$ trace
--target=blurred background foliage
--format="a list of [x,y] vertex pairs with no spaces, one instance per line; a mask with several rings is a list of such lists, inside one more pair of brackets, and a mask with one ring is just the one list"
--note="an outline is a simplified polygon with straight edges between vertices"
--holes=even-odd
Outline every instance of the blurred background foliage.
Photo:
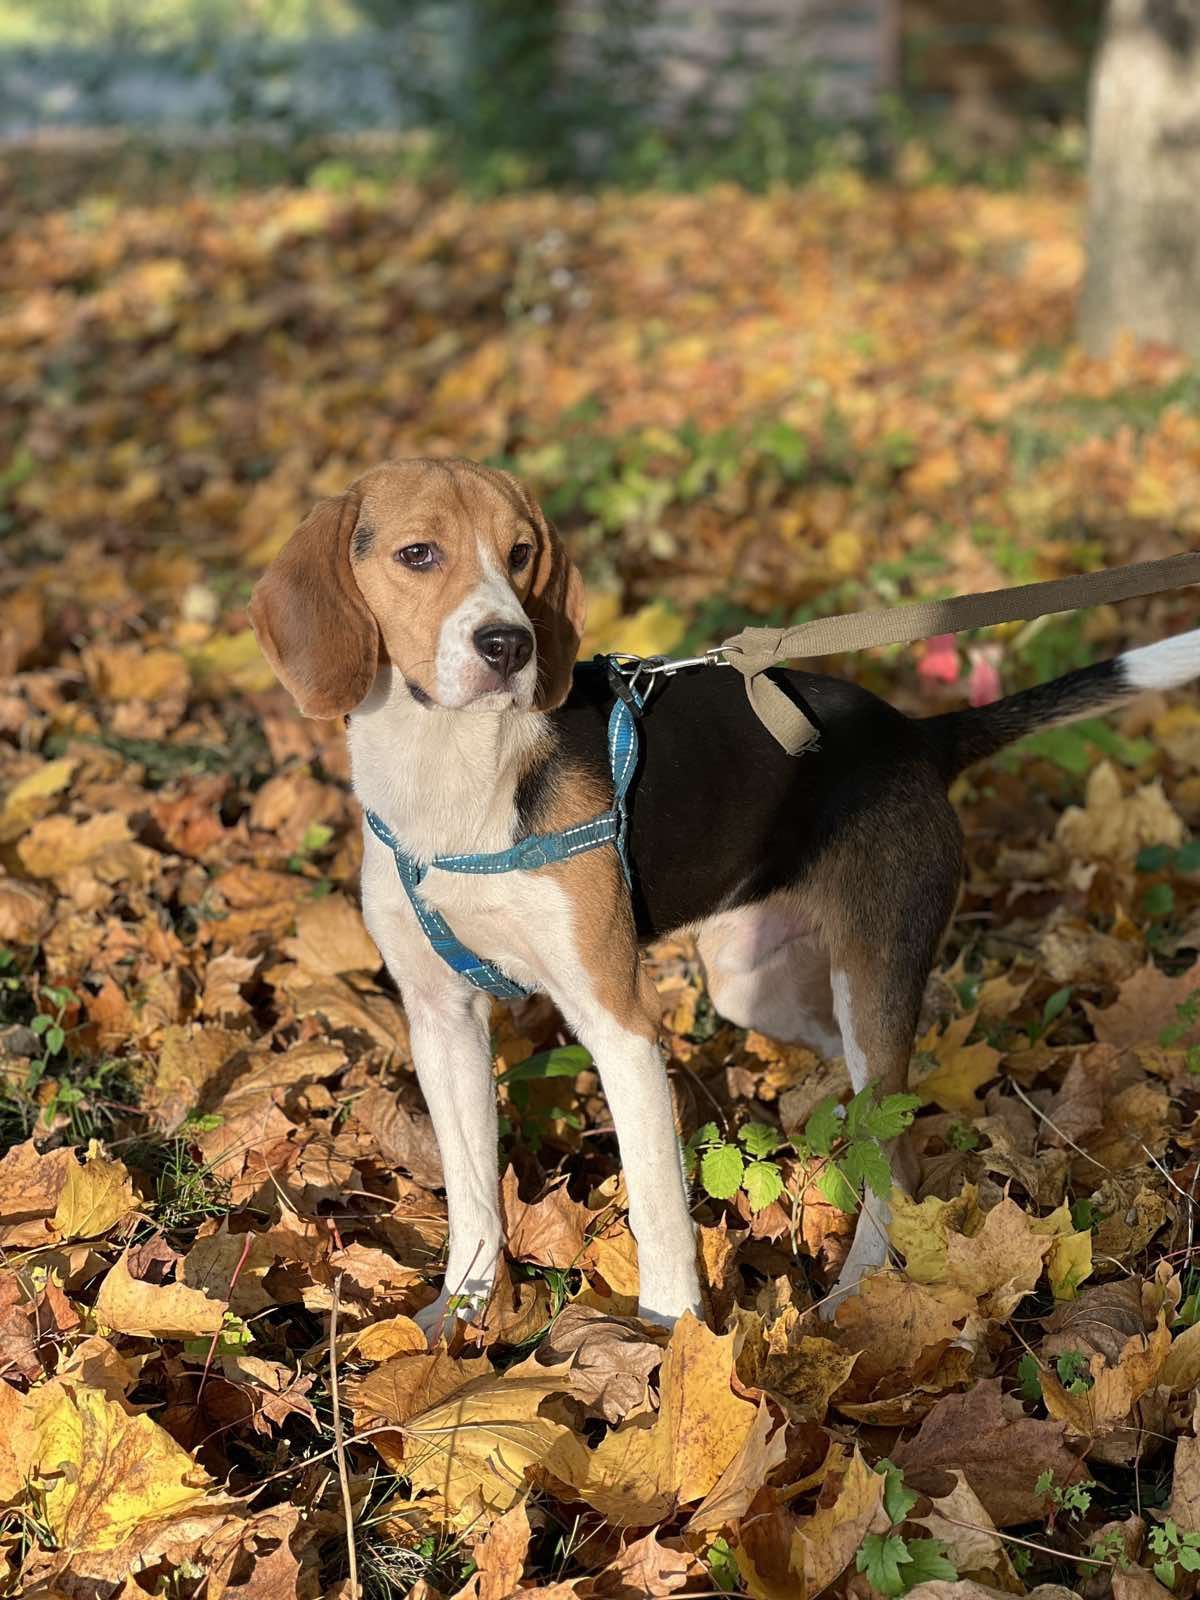
[[108,125],[156,135],[202,135],[215,148],[210,169],[237,182],[296,178],[328,158],[333,144],[347,173],[420,175],[443,165],[476,188],[491,192],[542,183],[690,187],[730,180],[754,189],[803,180],[831,162],[887,171],[917,128],[931,148],[929,177],[973,177],[996,185],[1022,181],[1031,157],[1078,166],[1087,62],[1101,22],[1100,0],[851,0],[721,0],[695,7],[670,0],[43,0],[0,0],[0,131],[9,135]]

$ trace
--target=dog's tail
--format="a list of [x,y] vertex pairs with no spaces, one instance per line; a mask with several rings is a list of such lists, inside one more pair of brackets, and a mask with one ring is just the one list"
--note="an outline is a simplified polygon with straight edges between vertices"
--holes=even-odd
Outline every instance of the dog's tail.
[[987,757],[1028,733],[1107,712],[1145,691],[1173,689],[1200,677],[1200,633],[1198,629],[1129,652],[984,706],[923,719],[920,725],[929,738],[937,761],[948,781],[976,761]]

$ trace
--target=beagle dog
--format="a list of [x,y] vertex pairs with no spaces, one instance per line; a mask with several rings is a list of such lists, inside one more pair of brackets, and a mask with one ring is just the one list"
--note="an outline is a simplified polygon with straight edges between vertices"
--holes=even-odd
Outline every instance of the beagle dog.
[[[1102,712],[1146,689],[1170,689],[1200,675],[1200,629],[1129,653],[985,707],[912,720],[856,684],[797,670],[774,674],[819,731],[815,746],[798,758],[787,755],[752,713],[739,674],[701,667],[667,679],[648,701],[627,832],[629,883],[615,842],[536,869],[463,874],[428,865],[441,855],[504,851],[521,839],[583,824],[613,804],[605,731],[613,694],[604,672],[574,665],[584,620],[584,585],[535,499],[514,476],[465,460],[407,459],[379,466],[312,510],[254,589],[250,615],[267,658],[305,716],[347,719],[354,791],[365,809],[424,871],[420,899],[460,941],[518,984],[547,993],[594,1060],[614,1116],[640,1264],[640,1315],[664,1324],[700,1307],[695,1234],[658,1032],[657,996],[639,963],[639,944],[683,928],[694,932],[713,1007],[731,1023],[845,1058],[854,1089],[903,1090],[925,984],[959,895],[963,840],[946,788],[960,770],[1034,729]],[[399,988],[409,1021],[414,1063],[443,1157],[450,1232],[444,1289],[419,1320],[429,1330],[486,1302],[502,1245],[489,999],[437,952],[380,834],[365,827],[362,893],[364,920]],[[830,1305],[887,1256],[887,1209],[869,1197]],[[903,1146],[892,1152],[896,1181],[905,1182]]]

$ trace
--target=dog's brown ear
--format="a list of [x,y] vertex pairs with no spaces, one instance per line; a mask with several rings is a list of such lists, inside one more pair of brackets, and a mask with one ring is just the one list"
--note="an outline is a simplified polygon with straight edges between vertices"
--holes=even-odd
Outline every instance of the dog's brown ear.
[[359,512],[359,499],[351,493],[320,501],[303,521],[255,587],[248,611],[260,645],[276,674],[305,716],[328,719],[347,714],[367,695],[375,679],[379,658],[379,628],[358,588],[350,567],[350,541]]
[[537,649],[538,677],[533,707],[546,711],[555,709],[567,698],[585,622],[586,600],[582,576],[569,558],[556,531],[537,507],[539,539],[530,591],[524,606],[534,625]]

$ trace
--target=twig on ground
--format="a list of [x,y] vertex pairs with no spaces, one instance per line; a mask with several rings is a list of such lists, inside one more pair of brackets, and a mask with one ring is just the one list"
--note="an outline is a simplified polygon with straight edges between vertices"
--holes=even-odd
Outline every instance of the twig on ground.
[[343,1273],[339,1271],[333,1282],[329,1337],[329,1368],[334,1440],[333,1452],[335,1456],[343,1503],[349,1572],[350,1600],[361,1600],[361,1590],[359,1585],[353,1509],[342,1428],[336,1344],[340,1295]]

